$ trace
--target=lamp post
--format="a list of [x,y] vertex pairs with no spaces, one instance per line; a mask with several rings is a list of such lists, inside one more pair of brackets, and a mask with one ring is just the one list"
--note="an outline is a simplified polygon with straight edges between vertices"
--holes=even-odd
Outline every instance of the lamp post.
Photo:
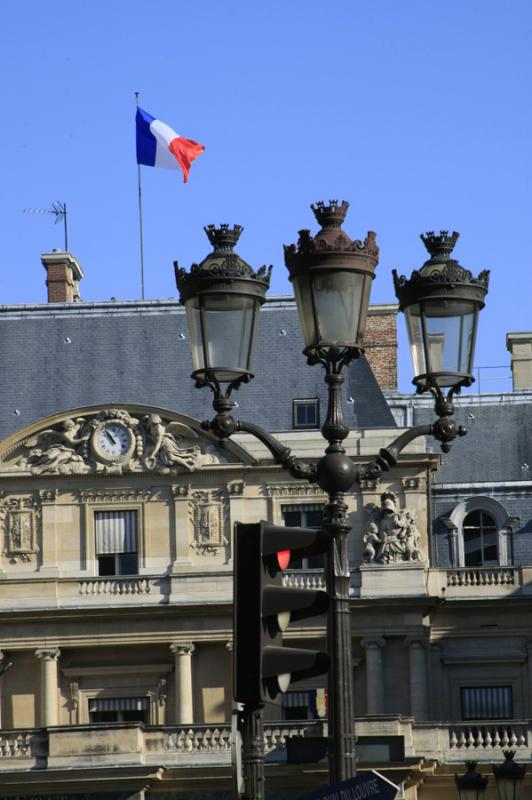
[[[436,422],[407,430],[367,464],[358,467],[346,453],[343,443],[350,432],[343,419],[341,397],[344,367],[363,354],[363,341],[371,284],[379,254],[375,234],[369,231],[364,241],[352,241],[342,229],[349,203],[333,201],[310,206],[322,229],[313,237],[308,229],[300,231],[297,244],[284,247],[285,261],[294,290],[309,365],[322,365],[328,390],[328,411],[321,431],[328,444],[318,464],[300,461],[268,432],[252,422],[236,420],[232,415],[231,391],[251,379],[250,365],[255,318],[264,300],[270,273],[264,266],[256,272],[232,251],[241,229],[226,226],[205,228],[214,250],[200,265],[192,265],[190,272],[175,265],[177,286],[188,316],[197,387],[208,385],[213,393],[216,416],[203,426],[222,439],[240,431],[257,437],[293,477],[318,484],[328,495],[322,526],[331,540],[326,566],[327,591],[331,599],[327,623],[328,648],[331,658],[329,677],[329,781],[336,784],[355,775],[351,637],[349,606],[350,573],[347,548],[348,520],[344,494],[365,479],[376,479],[396,465],[399,454],[415,437],[433,435],[447,452],[453,439],[466,432],[453,421],[452,394],[475,380],[471,373],[476,325],[471,326],[470,314],[475,320],[487,289],[488,273],[476,278],[447,257],[452,249],[445,231],[438,237],[428,233],[425,243],[443,242],[434,257],[409,279],[394,275],[401,305],[408,318],[422,320],[408,328],[419,332],[411,339],[418,391],[431,391],[436,399]],[[470,371],[453,371],[455,363],[448,363],[447,354],[459,352],[458,366]],[[436,363],[433,348],[440,348],[445,358]]]
[[515,755],[515,751],[504,751],[505,760],[502,764],[493,766],[493,771],[499,800],[519,800],[520,792],[526,773],[526,766],[516,764],[513,760]]
[[477,761],[465,761],[466,771],[462,776],[455,775],[455,781],[459,795],[459,800],[479,800],[483,796],[487,786],[488,780],[488,776],[483,776],[476,771]]

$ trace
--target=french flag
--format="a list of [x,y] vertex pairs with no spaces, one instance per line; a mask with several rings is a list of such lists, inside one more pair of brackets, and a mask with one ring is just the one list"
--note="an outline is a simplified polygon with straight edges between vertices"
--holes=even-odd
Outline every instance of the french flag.
[[172,169],[181,168],[184,176],[184,182],[187,183],[191,162],[205,150],[204,146],[190,139],[180,136],[171,128],[163,122],[155,118],[138,106],[136,114],[136,138],[137,164]]

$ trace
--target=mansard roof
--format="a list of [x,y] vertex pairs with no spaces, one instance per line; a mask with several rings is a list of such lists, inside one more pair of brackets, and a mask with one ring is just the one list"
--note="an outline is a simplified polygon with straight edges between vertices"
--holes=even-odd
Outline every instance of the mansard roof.
[[[113,405],[136,404],[166,408],[199,419],[212,418],[211,397],[207,389],[197,390],[189,377],[192,367],[185,311],[177,300],[0,306],[0,370],[3,378],[0,405],[0,440],[50,415],[69,409],[95,405]],[[323,416],[327,400],[321,367],[309,367],[302,355],[303,344],[293,298],[270,299],[262,309],[254,363],[255,379],[234,395],[240,407],[235,411],[241,418],[255,421],[272,431],[292,430],[292,401],[296,398],[319,398]],[[395,423],[380,389],[365,358],[354,361],[347,371],[344,409],[351,428],[394,427]]]

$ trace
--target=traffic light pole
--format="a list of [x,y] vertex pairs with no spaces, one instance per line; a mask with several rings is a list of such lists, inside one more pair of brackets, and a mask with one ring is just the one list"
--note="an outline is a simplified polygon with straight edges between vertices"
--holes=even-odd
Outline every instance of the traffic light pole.
[[[330,542],[326,568],[326,586],[330,601],[327,626],[327,639],[331,661],[328,677],[328,749],[329,779],[331,783],[338,783],[356,775],[353,693],[352,643],[349,600],[350,576],[347,538],[350,527],[347,516],[347,507],[342,493],[329,490],[329,501],[324,510],[324,530],[329,534]],[[341,401],[341,390],[344,379],[342,373],[328,372],[326,379],[329,390],[328,412],[322,431],[329,443],[325,455],[341,456],[335,460],[339,466],[345,455],[343,443],[349,432],[343,421]]]
[[326,567],[326,584],[330,602],[327,624],[327,637],[329,652],[331,659],[328,678],[328,753],[330,783],[338,783],[356,775],[353,696],[352,687],[353,673],[349,598],[350,576],[347,541],[347,535],[350,529],[346,515],[347,507],[343,501],[343,495],[330,496],[324,512],[325,523],[323,527],[331,537],[330,549]]
[[265,795],[264,768],[264,744],[263,711],[262,706],[244,702],[242,714],[243,766],[245,791],[242,800],[264,800]]

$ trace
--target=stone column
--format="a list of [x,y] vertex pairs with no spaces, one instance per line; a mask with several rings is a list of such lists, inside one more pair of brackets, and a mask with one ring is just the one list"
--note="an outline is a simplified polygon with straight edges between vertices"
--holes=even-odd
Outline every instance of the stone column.
[[384,639],[380,638],[364,639],[361,643],[366,651],[366,677],[367,715],[376,715],[384,713],[384,677],[382,648],[384,647],[385,643]]
[[192,654],[195,649],[194,643],[189,642],[170,644],[170,649],[174,656],[175,661],[174,698],[174,707],[175,711],[174,715],[176,724],[190,724],[194,723],[193,704],[192,661]]
[[35,650],[36,657],[41,660],[41,716],[40,723],[41,727],[46,727],[58,725],[59,697],[58,672],[58,660],[61,654],[58,648],[46,648]]
[[423,720],[427,719],[427,702],[428,698],[427,685],[427,672],[426,653],[424,643],[421,639],[413,639],[408,642],[409,646],[409,676],[410,698],[410,713],[417,720]]

